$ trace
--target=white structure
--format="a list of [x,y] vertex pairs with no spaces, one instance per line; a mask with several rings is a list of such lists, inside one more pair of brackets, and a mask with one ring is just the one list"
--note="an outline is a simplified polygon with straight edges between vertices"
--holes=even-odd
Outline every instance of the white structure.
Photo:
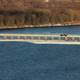
[[1,41],[4,42],[15,42],[13,41],[18,42],[27,42],[37,44],[65,44],[76,45],[80,45],[80,35],[76,35],[70,34],[72,35],[68,34],[0,34],[0,43]]

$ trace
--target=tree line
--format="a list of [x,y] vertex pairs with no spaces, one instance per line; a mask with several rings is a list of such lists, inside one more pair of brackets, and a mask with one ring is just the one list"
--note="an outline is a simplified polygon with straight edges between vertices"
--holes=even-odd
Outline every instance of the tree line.
[[34,11],[28,12],[8,12],[4,14],[2,13],[0,13],[0,26],[6,26],[4,25],[9,26],[13,26],[18,25],[16,26],[29,25],[33,25],[48,24],[57,24],[61,23],[59,24],[71,23],[75,21],[80,21],[80,16],[75,14],[74,14],[73,10],[70,10],[66,9],[68,10],[56,11],[58,12],[54,11],[53,14],[48,12],[44,12],[40,11],[41,12],[37,11],[39,12]]
[[48,20],[49,16],[48,18],[49,14],[47,12],[46,14],[42,12],[36,12],[32,11],[30,12],[8,12],[0,13],[0,26],[6,26],[4,25],[9,26],[13,26],[18,25],[16,26],[30,25],[36,25],[45,24],[49,22]]
[[59,24],[57,23],[63,24],[68,23],[72,23],[76,21],[80,21],[80,17],[79,13],[76,12],[77,9],[75,9],[72,7],[71,6],[72,4],[67,5],[69,4],[59,3],[55,3],[54,5],[54,1],[53,3],[49,3],[49,8],[47,9],[41,9],[37,8],[39,9],[35,8],[34,10],[34,8],[26,10],[27,11],[15,11],[17,10],[11,11],[0,11],[0,26],[6,26],[4,25],[9,26],[13,26],[17,25],[18,26],[29,25],[33,25],[48,24]]

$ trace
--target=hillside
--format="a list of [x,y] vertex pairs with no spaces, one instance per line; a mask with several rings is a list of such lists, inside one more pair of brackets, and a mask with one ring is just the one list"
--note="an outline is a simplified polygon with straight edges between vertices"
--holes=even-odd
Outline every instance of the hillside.
[[[51,6],[50,5],[51,13],[51,17],[52,23],[64,23],[62,24],[66,23],[68,24],[69,23],[74,24],[78,22],[79,24],[80,22],[80,2],[78,0],[74,1],[76,0],[72,1],[74,0],[54,0],[56,1],[51,0],[50,4]],[[54,6],[53,7],[53,5],[54,5]]]
[[19,27],[26,25],[33,25],[48,24],[48,23],[55,24],[59,23],[64,24],[74,24],[78,23],[79,25],[80,21],[80,0],[73,0],[75,1],[71,0],[0,0],[0,27],[3,28],[11,26],[10,27],[16,26]]

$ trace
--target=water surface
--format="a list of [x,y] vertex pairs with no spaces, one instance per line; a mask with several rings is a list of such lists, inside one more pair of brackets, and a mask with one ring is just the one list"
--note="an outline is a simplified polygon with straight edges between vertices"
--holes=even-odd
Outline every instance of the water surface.
[[[72,45],[58,45],[44,44],[42,45],[38,44],[34,44],[23,42],[0,42],[0,80],[80,80],[80,46]],[[76,34],[80,34],[80,27],[67,27],[63,28],[59,27],[61,28],[47,28],[41,29],[43,28],[26,29],[8,30],[1,30],[0,33],[53,33],[63,33]]]

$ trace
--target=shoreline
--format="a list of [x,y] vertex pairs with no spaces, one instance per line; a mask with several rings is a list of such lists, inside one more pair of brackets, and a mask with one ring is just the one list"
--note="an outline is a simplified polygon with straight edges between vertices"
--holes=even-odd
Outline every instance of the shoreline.
[[30,28],[51,28],[56,27],[54,28],[59,27],[76,27],[74,26],[79,27],[80,25],[80,24],[56,24],[52,25],[50,24],[47,24],[43,25],[31,25],[19,26],[10,26],[0,27],[0,30],[6,30],[19,29],[23,29],[27,28],[25,29]]

